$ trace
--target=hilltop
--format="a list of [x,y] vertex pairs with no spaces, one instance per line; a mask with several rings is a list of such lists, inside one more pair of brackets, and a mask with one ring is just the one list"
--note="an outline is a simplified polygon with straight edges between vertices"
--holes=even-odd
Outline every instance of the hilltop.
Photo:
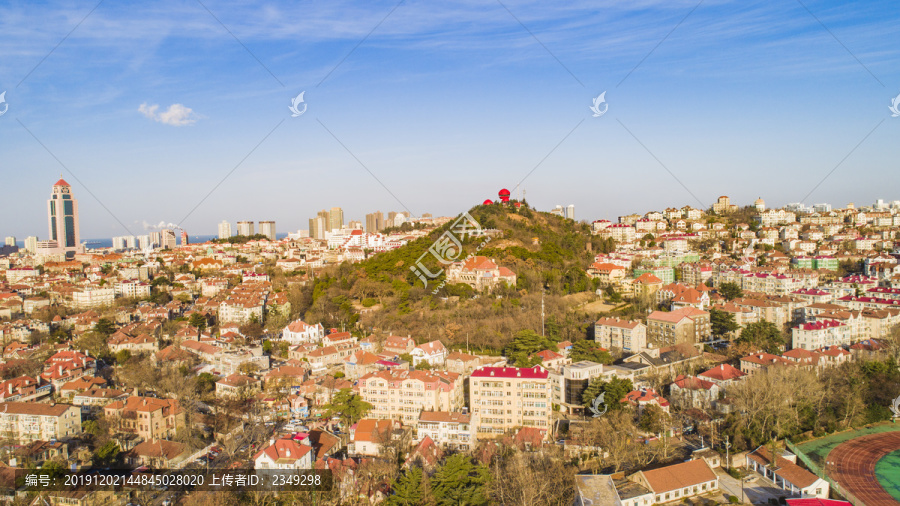
[[[478,254],[492,259],[499,265],[510,269],[517,274],[517,286],[497,288],[489,297],[475,293],[468,285],[447,285],[439,288],[443,276],[430,282],[427,289],[409,268],[451,226],[452,221],[400,248],[378,254],[358,264],[344,264],[317,277],[304,288],[296,310],[309,321],[322,321],[326,326],[358,328],[360,334],[379,333],[409,334],[421,342],[440,338],[448,345],[465,346],[467,338],[470,345],[487,352],[498,350],[508,343],[514,333],[524,329],[541,333],[541,293],[543,288],[547,330],[548,338],[573,340],[584,337],[592,316],[571,310],[585,298],[565,297],[571,294],[593,291],[596,287],[584,273],[596,253],[612,251],[614,242],[591,235],[589,225],[547,213],[534,211],[525,202],[519,209],[509,205],[479,205],[467,211],[492,238]],[[458,259],[474,253],[485,237],[468,237],[463,242],[463,252]],[[425,265],[432,271],[438,271],[438,261],[426,255]]]

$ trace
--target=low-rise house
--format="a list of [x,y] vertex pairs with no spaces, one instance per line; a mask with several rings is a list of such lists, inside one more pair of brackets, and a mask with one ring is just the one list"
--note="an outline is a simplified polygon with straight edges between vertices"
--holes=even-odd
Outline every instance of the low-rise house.
[[89,412],[91,407],[102,407],[107,405],[111,402],[117,400],[122,400],[127,399],[128,395],[125,391],[107,388],[94,388],[75,394],[72,399],[73,405],[81,406],[83,412]]
[[282,338],[293,345],[304,343],[317,343],[325,337],[324,328],[321,323],[313,325],[308,324],[299,319],[289,324],[283,329]]
[[382,353],[389,354],[400,355],[410,353],[412,352],[416,345],[414,340],[409,336],[405,337],[401,336],[393,336],[393,335],[386,338],[382,346]]
[[745,373],[729,364],[724,363],[699,374],[698,378],[717,384],[720,388],[724,389],[745,377]]
[[184,444],[178,442],[161,439],[151,439],[153,440],[143,441],[130,450],[125,453],[124,461],[131,466],[147,466],[156,469],[170,469],[174,466],[184,461],[190,454]]
[[411,353],[413,360],[413,365],[416,365],[424,361],[433,367],[443,365],[448,353],[447,349],[440,340],[435,340],[415,347]]
[[155,338],[145,333],[140,334],[136,336],[132,336],[120,330],[109,337],[108,342],[108,346],[111,352],[116,353],[121,350],[128,350],[133,353],[140,352],[154,352],[158,351],[158,344]]
[[217,381],[215,388],[215,394],[217,398],[224,398],[233,399],[246,398],[253,395],[261,390],[261,381],[246,375],[240,374],[232,374]]
[[638,390],[634,390],[628,393],[620,402],[625,403],[637,408],[639,416],[647,405],[654,404],[661,408],[664,412],[668,413],[670,403],[664,398],[652,389],[647,389],[643,388]]
[[51,394],[52,387],[50,383],[42,380],[42,378],[35,378],[25,375],[7,380],[0,383],[0,402],[17,402],[36,401]]
[[715,383],[695,377],[679,375],[670,386],[670,393],[669,397],[673,405],[683,409],[688,409],[692,408],[696,409],[707,410],[712,409],[719,398],[720,390],[719,386]]
[[380,455],[384,446],[390,443],[392,439],[396,422],[392,420],[377,420],[368,418],[361,420],[350,429],[350,442],[348,452],[353,455],[368,456],[372,457]]
[[796,464],[796,456],[789,452],[785,452],[781,455],[776,457],[773,468],[770,448],[763,445],[747,455],[748,466],[754,471],[769,479],[777,486],[793,495],[825,499],[829,498],[829,483],[814,474],[802,468]]
[[369,373],[378,370],[380,366],[378,363],[383,359],[379,356],[367,351],[359,350],[352,355],[344,359],[343,369],[345,376],[350,379],[356,379]]
[[482,360],[480,357],[457,351],[455,351],[448,354],[444,363],[444,367],[449,371],[464,375],[467,375],[482,365]]
[[281,469],[294,470],[309,470],[313,468],[313,460],[314,452],[311,446],[298,442],[290,437],[287,437],[275,440],[270,440],[269,445],[262,449],[253,458],[255,470],[277,470]]
[[699,459],[646,471],[641,471],[629,477],[629,479],[640,484],[650,490],[653,495],[653,502],[659,504],[677,501],[718,490],[719,486],[717,475],[704,459]]
[[762,352],[741,358],[740,363],[741,371],[747,374],[751,374],[759,370],[774,366],[791,366],[796,364],[792,361],[776,355]]
[[419,416],[417,427],[417,439],[422,440],[427,437],[446,450],[466,452],[475,448],[476,438],[474,427],[471,423],[471,418],[467,413],[439,411],[422,411]]

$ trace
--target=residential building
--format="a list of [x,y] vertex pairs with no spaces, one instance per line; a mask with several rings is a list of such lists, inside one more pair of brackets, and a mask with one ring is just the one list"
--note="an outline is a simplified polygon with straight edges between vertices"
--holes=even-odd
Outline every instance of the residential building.
[[232,230],[231,223],[223,220],[218,226],[218,239],[229,239],[232,235]]
[[315,453],[310,445],[301,443],[288,436],[278,439],[270,440],[269,445],[257,452],[252,458],[255,470],[309,470],[313,468],[313,457]]
[[115,300],[115,288],[105,288],[90,286],[72,292],[72,303],[75,308],[79,309],[83,309],[112,306]]
[[351,441],[348,447],[348,453],[352,455],[367,456],[373,457],[381,455],[384,446],[392,441],[394,435],[395,421],[389,419],[385,420],[379,420],[366,418],[361,420],[350,429],[350,437]]
[[670,386],[670,392],[669,397],[672,404],[683,410],[694,408],[695,409],[708,410],[712,409],[719,398],[721,389],[717,384],[697,377],[678,375]]
[[471,422],[471,418],[467,413],[440,411],[422,411],[419,416],[417,427],[417,441],[428,437],[441,447],[448,450],[466,452],[475,448],[476,440],[474,426]]
[[684,499],[718,490],[719,486],[718,477],[705,459],[697,459],[678,464],[671,465],[647,471],[641,471],[629,477],[629,479],[642,485],[651,491],[654,497],[654,503],[659,504],[676,501],[682,502]]
[[217,398],[228,398],[233,399],[248,398],[261,390],[261,381],[257,379],[241,374],[232,374],[217,381],[215,385],[215,394]]
[[638,353],[647,347],[647,327],[639,321],[624,320],[617,318],[604,317],[595,322],[594,331],[594,339],[603,349],[620,350],[627,353]]
[[849,326],[836,320],[830,319],[817,319],[817,321],[808,323],[804,323],[792,328],[792,348],[799,348],[807,350],[815,350],[824,347],[838,345],[851,345],[852,337]]
[[464,402],[464,384],[459,374],[445,371],[416,371],[389,369],[366,374],[360,378],[358,384],[360,397],[373,406],[367,416],[378,419],[392,419],[400,421],[405,425],[416,425],[421,411],[460,411]]
[[417,346],[412,350],[411,354],[413,358],[413,365],[417,365],[423,361],[427,362],[432,367],[443,365],[448,354],[448,351],[441,341],[436,340]]
[[317,343],[322,340],[325,336],[324,328],[321,323],[313,325],[308,324],[300,320],[296,320],[286,326],[283,330],[282,339],[294,345],[305,343]]
[[133,395],[123,401],[119,400],[112,402],[104,407],[104,412],[107,419],[116,421],[115,429],[121,432],[136,434],[145,440],[156,438],[161,439],[166,439],[174,437],[178,428],[183,427],[185,422],[185,416],[177,400],[142,397]]
[[242,236],[247,236],[247,237],[255,235],[255,225],[253,221],[238,221],[237,224],[237,235]]
[[762,446],[747,455],[747,461],[748,467],[771,481],[777,486],[792,495],[810,498],[828,499],[830,490],[829,483],[808,471],[795,464],[797,456],[787,451],[776,457],[775,466],[771,467],[772,461],[770,448]]
[[700,343],[707,340],[711,334],[711,330],[709,313],[692,307],[686,307],[669,312],[655,311],[650,314],[647,319],[647,340],[657,346],[661,347],[684,343]]
[[266,236],[270,241],[276,241],[276,230],[275,221],[259,221],[259,233]]
[[366,226],[365,231],[370,234],[379,233],[384,227],[384,217],[382,211],[376,211],[375,213],[371,213],[366,215]]
[[604,376],[604,365],[595,362],[584,360],[576,363],[563,365],[558,372],[550,371],[551,391],[551,402],[560,406],[565,412],[582,409],[584,400],[582,395],[592,379]]
[[387,337],[382,346],[382,353],[387,354],[393,354],[400,355],[409,353],[411,354],[416,345],[414,340],[409,336],[405,337],[401,336],[392,336]]
[[343,228],[344,222],[344,216],[342,208],[338,207],[332,207],[328,213],[328,231],[339,230]]
[[550,425],[551,401],[551,388],[549,372],[539,366],[531,368],[499,367],[483,367],[474,371],[469,379],[469,391],[471,411],[475,417],[477,425],[476,430],[480,437],[495,437],[501,435],[514,428],[523,426],[548,429]]
[[498,266],[493,260],[483,256],[475,256],[462,261],[452,263],[447,269],[447,283],[464,283],[479,291],[486,289],[490,290],[502,283],[512,286],[516,285],[517,275],[507,268]]
[[68,404],[50,404],[34,402],[5,402],[0,404],[0,436],[16,444],[24,445],[39,440],[47,441],[54,440],[67,440],[82,433],[81,420],[81,411],[79,407]]

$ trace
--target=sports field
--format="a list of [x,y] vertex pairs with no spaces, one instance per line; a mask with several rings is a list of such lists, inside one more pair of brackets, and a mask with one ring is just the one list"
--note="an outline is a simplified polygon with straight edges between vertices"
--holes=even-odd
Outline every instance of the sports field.
[[900,500],[900,424],[884,423],[878,425],[822,438],[797,445],[797,449],[806,454],[809,459],[818,469],[812,469],[818,474],[824,473],[853,497],[847,497],[858,505],[873,506],[897,505]]

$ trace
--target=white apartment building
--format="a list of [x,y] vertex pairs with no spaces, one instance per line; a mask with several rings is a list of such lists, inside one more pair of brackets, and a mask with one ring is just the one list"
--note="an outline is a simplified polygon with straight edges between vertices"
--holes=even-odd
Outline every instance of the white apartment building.
[[0,434],[5,439],[13,440],[17,444],[27,444],[34,441],[66,440],[81,433],[81,409],[77,406],[66,404],[49,404],[33,402],[9,402],[0,404]]
[[114,288],[87,287],[72,293],[72,303],[75,308],[83,309],[113,305],[115,298],[115,292]]
[[471,422],[471,418],[467,413],[439,411],[421,411],[417,426],[417,440],[421,442],[426,436],[431,438],[436,444],[445,449],[455,451],[469,451],[475,447],[476,441],[474,427]]
[[150,284],[134,280],[126,281],[117,282],[114,286],[115,294],[129,298],[143,298],[151,296],[151,288]]
[[551,412],[551,386],[549,372],[539,366],[531,368],[499,367],[483,367],[474,371],[469,379],[471,411],[477,422],[476,433],[481,437],[497,437],[516,427],[528,426],[543,429],[549,429]]
[[835,320],[821,319],[815,322],[804,323],[792,329],[792,348],[796,349],[815,350],[828,346],[838,345],[836,346],[851,344],[851,337],[850,328],[846,325]]
[[368,418],[400,420],[404,425],[417,425],[421,411],[460,411],[464,402],[464,392],[463,381],[459,374],[445,371],[414,371],[393,369],[369,373],[361,377],[358,382],[360,397],[374,407],[367,414]]

